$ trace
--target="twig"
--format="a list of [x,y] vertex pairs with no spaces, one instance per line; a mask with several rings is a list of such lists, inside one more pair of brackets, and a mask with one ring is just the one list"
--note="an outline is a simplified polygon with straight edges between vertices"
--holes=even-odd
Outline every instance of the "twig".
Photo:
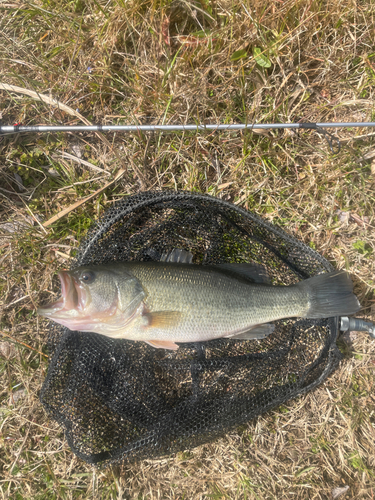
[[30,208],[29,207],[25,202],[23,199],[22,201],[34,220],[41,228],[44,232],[46,235],[47,233],[47,232],[43,226],[39,221],[34,215]]
[[91,123],[83,116],[79,113],[68,106],[60,102],[55,99],[28,89],[23,88],[13,85],[6,84],[4,83],[0,83],[0,90],[5,90],[11,92],[15,92],[21,94],[27,95],[32,98],[43,102],[52,106],[56,107],[65,112],[80,119],[84,123],[87,125],[91,125]]
[[65,190],[75,186],[78,185],[86,184],[92,182],[94,182],[98,180],[102,180],[104,178],[102,177],[95,177],[97,178],[92,178],[85,181],[77,182],[74,183],[70,185],[65,186],[62,188],[60,188],[56,191],[51,191],[51,193],[60,193]]
[[92,194],[85,198],[76,202],[63,210],[51,218],[43,224],[44,228],[49,226],[72,211],[76,208],[88,201],[99,194],[107,188],[114,183],[121,177],[125,174],[125,170],[121,169],[116,175],[114,179],[103,186]]
[[3,308],[4,310],[19,302],[24,299],[30,296],[29,295],[29,294],[26,295],[8,304]]
[[19,450],[14,461],[10,470],[9,473],[12,474],[12,472],[19,458],[24,446],[27,439],[30,431],[30,426],[27,430],[25,437]]
[[[22,94],[27,95],[35,99],[56,107],[61,110],[71,115],[76,117],[88,126],[90,126],[91,122],[78,112],[66,105],[60,102],[55,99],[28,89],[26,89],[16,86],[3,83],[0,83],[0,90],[5,90],[10,92],[14,92]],[[96,132],[96,135],[106,144],[109,149],[113,151],[120,164],[123,164],[123,162],[116,151],[112,146],[105,136],[100,132]]]
[[87,161],[70,154],[62,151],[59,151],[63,157],[82,164],[92,169],[93,170],[104,173],[107,175],[111,175],[109,174],[111,173]]
[[15,342],[16,344],[20,344],[37,353],[48,359],[49,359],[49,356],[41,352],[25,343],[21,341],[15,339],[15,338],[8,334],[3,331],[0,331],[0,335],[1,334],[9,338]]

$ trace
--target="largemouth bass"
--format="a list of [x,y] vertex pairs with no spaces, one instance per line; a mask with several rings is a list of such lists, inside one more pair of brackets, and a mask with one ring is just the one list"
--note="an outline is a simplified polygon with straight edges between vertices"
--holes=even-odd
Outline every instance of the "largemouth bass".
[[260,339],[272,333],[274,326],[268,322],[284,318],[298,317],[305,318],[319,318],[353,314],[359,310],[360,305],[352,290],[354,285],[346,272],[338,271],[319,275],[291,286],[275,286],[251,281],[257,272],[251,264],[231,264],[206,266],[171,262],[128,262],[94,266],[83,266],[70,271],[59,271],[62,289],[62,297],[52,304],[38,309],[38,313],[73,330],[98,333],[110,337],[146,342],[155,347],[178,350],[178,343],[197,342],[220,338]]

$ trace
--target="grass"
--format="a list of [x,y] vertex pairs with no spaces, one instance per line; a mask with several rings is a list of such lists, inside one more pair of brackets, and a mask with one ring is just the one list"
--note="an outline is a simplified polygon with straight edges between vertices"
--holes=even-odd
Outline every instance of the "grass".
[[[0,138],[0,329],[2,336],[0,347],[0,491],[3,499],[81,499],[85,498],[121,499],[225,499],[329,499],[335,486],[350,486],[345,498],[374,498],[375,450],[374,343],[362,333],[351,344],[341,344],[346,357],[339,370],[317,390],[269,413],[215,442],[172,457],[96,471],[73,456],[58,426],[47,418],[37,397],[47,369],[45,324],[36,317],[35,306],[52,294],[55,270],[66,265],[90,225],[118,198],[149,189],[180,189],[209,193],[250,209],[284,228],[319,251],[337,267],[350,270],[365,315],[374,321],[375,230],[375,183],[374,136],[371,129],[334,130],[343,145],[339,156],[332,155],[324,139],[313,131],[296,133],[284,131],[158,134],[32,134]],[[0,2],[0,82],[38,93],[36,99],[20,91],[0,90],[1,122],[30,124],[139,123],[349,121],[374,121],[375,58],[373,21],[375,10],[374,0],[350,2],[340,0],[232,1],[114,0],[108,3],[100,0]],[[46,228],[42,224],[80,199],[98,191],[123,168],[126,173],[106,189]],[[69,108],[51,104],[51,97]]]

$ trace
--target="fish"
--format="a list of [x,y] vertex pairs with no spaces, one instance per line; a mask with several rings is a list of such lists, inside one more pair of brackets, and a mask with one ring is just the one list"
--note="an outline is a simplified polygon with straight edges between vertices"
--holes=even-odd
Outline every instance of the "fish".
[[177,350],[180,343],[202,342],[220,338],[226,338],[247,340],[265,338],[274,331],[275,325],[271,322],[286,318],[322,318],[354,314],[361,308],[353,289],[353,284],[346,271],[335,271],[318,275],[289,286],[276,286],[271,284],[265,268],[257,264],[230,264],[202,265],[194,264],[184,255],[179,254],[177,263],[163,259],[153,262],[139,262],[135,261],[83,266],[67,271],[63,270],[58,273],[61,283],[61,297],[56,301],[37,310],[39,314],[71,329],[83,332],[95,332],[112,338],[146,342],[156,348]]

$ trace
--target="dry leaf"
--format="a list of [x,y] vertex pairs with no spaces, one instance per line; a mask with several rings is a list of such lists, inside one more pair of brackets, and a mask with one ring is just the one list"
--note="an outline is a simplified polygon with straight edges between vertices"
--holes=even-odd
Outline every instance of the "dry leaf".
[[170,46],[170,42],[169,29],[170,20],[167,16],[163,21],[162,26],[162,33],[164,41],[166,44],[166,45]]
[[16,352],[15,348],[13,344],[8,342],[0,342],[0,357],[1,355],[4,359],[8,360],[16,356]]
[[369,217],[365,216],[361,218],[357,214],[353,213],[350,216],[351,220],[352,220],[358,224],[358,225],[363,226],[364,226],[369,223]]
[[218,187],[219,190],[222,190],[226,188],[227,187],[228,187],[234,183],[232,182],[225,182],[227,183],[220,184]]
[[15,221],[11,222],[8,222],[0,225],[0,230],[2,230],[11,233],[17,233],[29,228],[28,224],[22,221]]
[[356,339],[357,338],[357,334],[352,331],[346,331],[346,332],[342,334],[341,338],[343,341],[347,346],[351,347],[353,343]]
[[[202,44],[207,44],[209,40],[207,37],[203,38],[191,36],[190,35],[186,36],[182,35],[177,35],[176,38],[177,41],[185,46],[196,47]],[[215,41],[215,38],[211,40]]]
[[14,173],[14,177],[16,181],[18,188],[23,191],[26,189],[23,184],[23,181],[21,177],[18,173]]
[[80,144],[73,144],[71,147],[72,151],[77,158],[82,158],[82,148]]
[[339,209],[335,212],[338,217],[339,221],[346,224],[350,221],[354,222],[361,226],[365,226],[365,224],[368,224],[370,220],[369,217],[365,216],[361,218],[357,214],[339,210],[341,209]]
[[337,487],[332,490],[332,499],[335,500],[341,497],[346,494],[349,489],[349,486],[344,486],[342,487]]
[[10,403],[11,404],[17,403],[20,400],[26,397],[27,393],[26,389],[19,389],[19,390],[14,392],[11,394]]
[[51,166],[48,170],[48,173],[51,177],[56,178],[60,177],[60,174],[52,167]]
[[338,209],[337,211],[336,209],[336,213],[338,216],[339,221],[343,223],[348,223],[350,218],[350,212],[342,211]]
[[363,158],[366,160],[370,159],[374,157],[375,157],[375,150],[371,150],[373,151],[368,152],[365,154],[364,154]]

